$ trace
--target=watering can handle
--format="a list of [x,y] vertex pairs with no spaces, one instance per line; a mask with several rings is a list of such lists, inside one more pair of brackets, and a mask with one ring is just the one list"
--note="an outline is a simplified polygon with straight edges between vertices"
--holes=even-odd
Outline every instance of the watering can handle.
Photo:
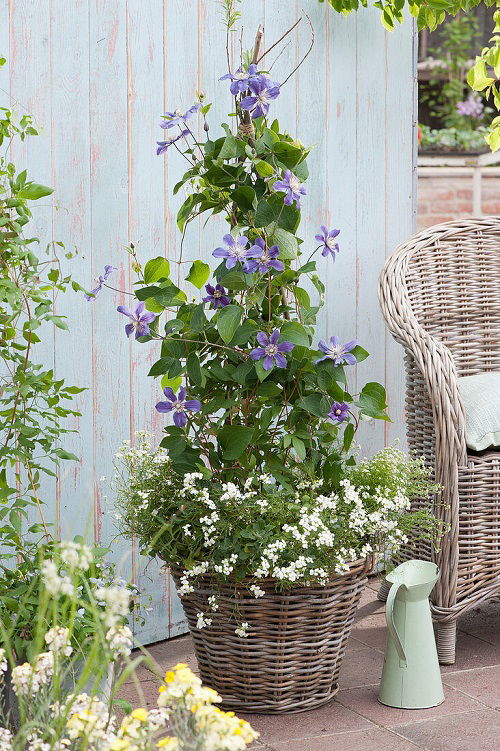
[[407,660],[405,651],[399,635],[394,622],[394,603],[400,587],[405,586],[402,582],[397,584],[395,583],[391,586],[386,602],[386,620],[389,631],[393,639],[400,659],[405,668],[407,665]]

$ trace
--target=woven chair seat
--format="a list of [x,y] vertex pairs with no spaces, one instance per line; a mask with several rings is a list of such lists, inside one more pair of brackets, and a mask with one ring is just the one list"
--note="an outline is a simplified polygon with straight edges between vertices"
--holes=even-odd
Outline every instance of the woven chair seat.
[[441,662],[454,663],[456,622],[461,614],[481,601],[500,593],[500,449],[472,452],[466,447],[464,410],[458,385],[458,377],[500,370],[500,217],[486,217],[443,223],[421,232],[399,247],[388,260],[380,278],[379,292],[382,310],[391,333],[404,348],[406,372],[406,424],[409,447],[425,458],[435,471],[435,478],[445,489],[435,497],[435,512],[446,530],[439,552],[435,553],[427,542],[411,542],[407,555],[436,560],[442,574],[433,592],[433,614],[438,626],[438,651]]

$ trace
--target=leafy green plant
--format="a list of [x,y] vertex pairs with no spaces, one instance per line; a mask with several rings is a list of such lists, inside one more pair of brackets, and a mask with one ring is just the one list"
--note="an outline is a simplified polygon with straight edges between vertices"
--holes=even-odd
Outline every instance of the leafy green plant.
[[[272,81],[262,67],[259,30],[253,52],[244,55],[238,70],[225,73],[233,98],[236,129],[223,122],[219,136],[198,141],[188,123],[199,112],[207,134],[210,105],[201,100],[185,111],[168,112],[162,125],[167,139],[158,143],[159,154],[174,146],[190,165],[173,192],[186,188],[188,193],[177,214],[177,225],[184,238],[187,226],[200,216],[222,215],[228,227],[213,255],[220,262],[213,272],[202,260],[185,260],[182,241],[179,258],[170,262],[161,256],[148,261],[143,269],[133,260],[139,276],[135,293],[140,304],[133,310],[118,308],[127,318],[125,332],[142,342],[161,340],[161,355],[148,374],[159,379],[167,397],[155,406],[170,422],[161,445],[169,451],[173,470],[181,475],[196,469],[220,481],[245,481],[249,474],[270,473],[282,487],[293,487],[297,465],[312,477],[322,476],[333,483],[338,479],[361,417],[386,420],[386,392],[380,384],[369,382],[354,395],[348,387],[347,368],[367,358],[368,352],[354,340],[343,344],[332,330],[327,341],[319,341],[314,329],[319,311],[324,303],[325,287],[316,272],[316,257],[319,252],[333,264],[338,251],[337,230],[320,227],[315,238],[302,239],[299,235],[301,201],[306,200],[307,160],[309,149],[286,132],[268,113],[287,84]],[[198,299],[189,296],[175,284],[180,268]]]
[[475,152],[487,150],[487,144],[485,143],[486,127],[480,128],[476,130],[452,128],[434,129],[422,124],[421,128],[422,136],[420,147],[421,151],[425,153],[442,152]]
[[[55,326],[60,329],[67,329],[66,319],[56,313],[56,297],[70,286],[79,291],[81,286],[62,273],[57,253],[63,248],[61,243],[51,243],[46,249],[46,256],[41,258],[37,254],[38,239],[30,234],[31,204],[50,195],[53,189],[30,180],[26,170],[19,171],[8,158],[9,147],[13,139],[23,139],[37,135],[30,116],[25,114],[18,122],[10,110],[0,107],[0,146],[6,150],[0,156],[0,455],[0,532],[3,558],[23,550],[23,533],[28,540],[41,533],[50,540],[49,526],[43,515],[43,500],[39,493],[41,474],[54,475],[61,460],[77,459],[61,447],[61,437],[69,431],[64,425],[65,418],[78,414],[70,405],[71,399],[83,389],[68,385],[36,361],[36,351],[44,330],[48,332]],[[37,519],[31,512],[34,506],[38,510]]]

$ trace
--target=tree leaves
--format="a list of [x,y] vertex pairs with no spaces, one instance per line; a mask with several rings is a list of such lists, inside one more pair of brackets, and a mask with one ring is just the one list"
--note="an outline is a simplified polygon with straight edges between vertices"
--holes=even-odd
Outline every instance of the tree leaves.
[[205,284],[208,279],[210,275],[210,269],[209,265],[200,260],[195,260],[191,266],[188,274],[186,277],[186,281],[188,281],[192,284],[199,289]]
[[26,183],[22,189],[17,193],[18,198],[30,200],[37,200],[41,198],[52,194],[54,189],[37,183]]
[[254,432],[254,428],[241,425],[226,425],[218,434],[218,441],[223,450],[222,456],[224,460],[236,460],[241,456],[249,445]]
[[227,344],[231,341],[237,329],[240,324],[243,312],[242,308],[236,305],[228,305],[219,310],[217,318],[217,329],[223,341]]
[[168,279],[170,274],[170,265],[167,259],[161,256],[149,260],[146,264],[144,270],[144,280],[146,284],[152,284],[163,279]]

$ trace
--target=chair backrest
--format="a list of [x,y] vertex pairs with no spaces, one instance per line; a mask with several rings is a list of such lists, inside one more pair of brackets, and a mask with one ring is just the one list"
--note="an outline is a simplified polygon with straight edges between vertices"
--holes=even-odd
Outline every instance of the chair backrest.
[[500,369],[500,216],[458,220],[437,225],[418,234],[396,252],[399,274],[391,276],[395,284],[402,283],[406,288],[405,293],[394,291],[402,306],[410,307],[410,311],[397,311],[402,316],[411,312],[425,331],[442,341],[452,352],[459,376]]

